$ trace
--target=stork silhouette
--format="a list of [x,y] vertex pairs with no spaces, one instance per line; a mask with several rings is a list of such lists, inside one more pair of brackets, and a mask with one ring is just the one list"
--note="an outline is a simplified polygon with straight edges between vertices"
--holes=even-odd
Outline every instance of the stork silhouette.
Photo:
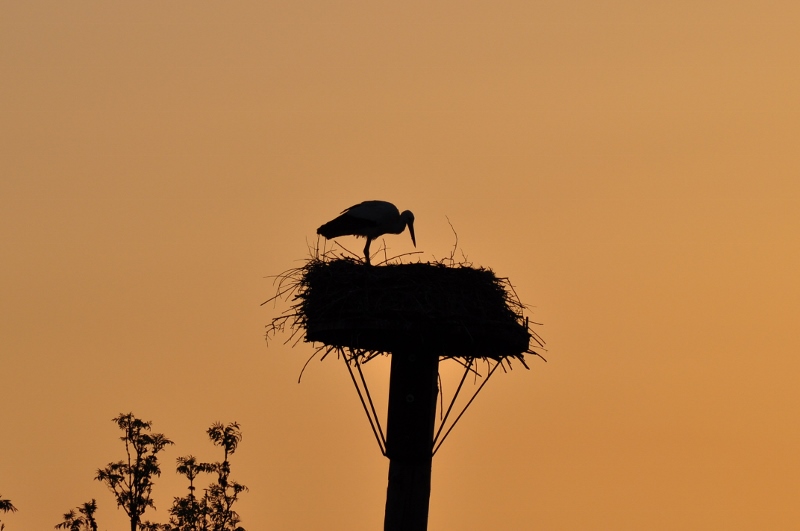
[[388,201],[372,200],[363,202],[345,209],[338,217],[324,224],[317,229],[317,234],[321,235],[327,239],[331,239],[341,236],[350,235],[367,238],[364,250],[366,264],[370,266],[370,259],[369,250],[372,240],[386,234],[401,234],[408,227],[413,244],[416,246],[414,227],[414,216],[412,212],[407,210],[400,213],[397,207]]

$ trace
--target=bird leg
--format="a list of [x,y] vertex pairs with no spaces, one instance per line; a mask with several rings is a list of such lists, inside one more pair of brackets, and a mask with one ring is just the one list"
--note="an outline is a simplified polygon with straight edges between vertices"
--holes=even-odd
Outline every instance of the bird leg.
[[366,261],[366,265],[370,265],[370,257],[369,250],[372,239],[368,237],[367,236],[367,240],[366,245],[364,249],[364,253]]

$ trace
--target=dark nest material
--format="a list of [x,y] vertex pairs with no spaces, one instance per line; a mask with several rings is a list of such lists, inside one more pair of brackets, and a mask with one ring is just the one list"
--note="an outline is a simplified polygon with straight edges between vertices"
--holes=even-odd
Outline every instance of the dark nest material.
[[508,279],[498,277],[490,270],[448,260],[435,263],[392,263],[370,267],[355,259],[322,255],[311,259],[303,266],[277,276],[278,289],[275,298],[291,299],[291,307],[267,326],[267,337],[289,326],[292,332],[288,342],[304,329],[305,341],[322,343],[326,354],[334,350],[364,362],[378,354],[389,353],[403,355],[419,353],[436,354],[443,358],[483,359],[501,362],[516,358],[527,368],[522,355],[531,354],[540,356],[545,343],[529,326],[529,321],[523,314],[524,308]]

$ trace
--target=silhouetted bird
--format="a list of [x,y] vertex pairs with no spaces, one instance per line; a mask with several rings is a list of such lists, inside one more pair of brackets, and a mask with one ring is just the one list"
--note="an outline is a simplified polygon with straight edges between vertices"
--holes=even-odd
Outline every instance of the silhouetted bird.
[[370,264],[369,248],[372,240],[387,233],[396,234],[402,233],[407,225],[411,236],[412,242],[416,247],[414,228],[413,229],[414,215],[408,210],[401,213],[393,204],[385,201],[371,200],[352,206],[343,211],[341,215],[318,228],[316,233],[328,239],[346,235],[353,235],[359,237],[365,237],[367,240],[364,252],[367,265]]

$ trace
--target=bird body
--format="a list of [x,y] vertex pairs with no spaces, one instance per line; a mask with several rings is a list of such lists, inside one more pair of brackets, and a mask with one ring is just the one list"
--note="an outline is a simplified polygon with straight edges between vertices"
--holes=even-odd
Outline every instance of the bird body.
[[414,214],[407,210],[400,213],[396,206],[389,202],[377,200],[361,202],[344,210],[341,215],[318,228],[316,233],[328,239],[349,235],[366,238],[367,242],[364,250],[366,262],[369,266],[370,261],[369,252],[371,241],[385,234],[400,234],[408,227],[414,246],[416,246],[413,224],[414,220]]

